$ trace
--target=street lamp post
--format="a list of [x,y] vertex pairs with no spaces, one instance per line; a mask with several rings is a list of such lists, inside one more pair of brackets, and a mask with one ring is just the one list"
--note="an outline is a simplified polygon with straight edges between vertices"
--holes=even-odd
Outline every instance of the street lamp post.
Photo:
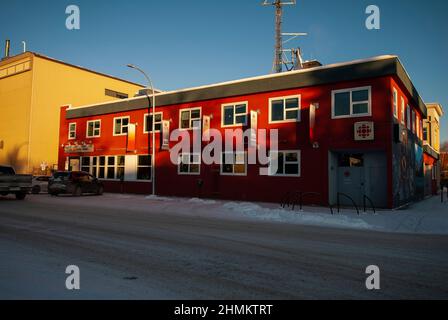
[[[156,195],[155,188],[155,165],[156,164],[155,157],[155,149],[156,151],[155,142],[155,107],[156,103],[155,101],[156,97],[155,96],[155,92],[152,81],[151,80],[145,72],[140,68],[132,64],[128,64],[127,67],[134,69],[142,73],[148,82],[151,88],[152,94],[152,132],[151,130],[152,138],[152,146],[151,167],[152,189],[152,195]],[[151,108],[150,103],[148,106],[148,115],[149,117],[151,113],[150,106]],[[146,119],[143,120],[146,122]],[[147,92],[146,95],[148,96]]]

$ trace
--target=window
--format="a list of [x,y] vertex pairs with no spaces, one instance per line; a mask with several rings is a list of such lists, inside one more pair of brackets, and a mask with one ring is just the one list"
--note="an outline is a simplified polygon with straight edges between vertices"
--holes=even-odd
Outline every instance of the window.
[[228,104],[222,105],[222,127],[228,126],[243,125],[247,125],[247,102],[242,102],[240,103]]
[[69,134],[68,138],[71,139],[69,140],[76,139],[76,123],[70,123],[69,126]]
[[332,119],[339,118],[352,117],[371,116],[371,87],[364,87],[362,88],[347,89],[341,90],[337,90],[332,92]]
[[107,179],[111,180],[120,179],[124,176],[125,160],[125,156],[96,156],[92,157],[81,157],[81,170],[89,173],[98,178],[103,179]]
[[271,163],[277,163],[275,168],[275,164],[270,166],[270,175],[275,176],[292,176],[299,177],[301,173],[300,168],[300,151],[276,151],[270,153],[270,159]]
[[221,173],[223,175],[246,175],[247,169],[247,158],[245,152],[222,152]]
[[405,101],[403,97],[401,97],[401,105],[400,114],[401,122],[404,126],[405,122]]
[[122,99],[126,99],[128,98],[128,94],[108,89],[105,89],[105,94],[106,96],[110,96],[116,98]]
[[121,117],[117,118],[114,118],[114,136],[125,135],[127,134],[128,130],[129,121],[129,117]]
[[200,172],[200,154],[181,153],[179,156],[178,170],[178,174],[199,174]]
[[423,139],[424,141],[428,141],[428,129],[429,128],[425,127],[423,129]]
[[349,154],[345,153],[347,154],[339,154],[338,157],[338,166],[341,167],[363,167],[364,165],[364,155],[362,154]]
[[[152,125],[153,115],[151,114],[145,114],[144,117],[144,133],[147,133],[152,131]],[[156,132],[160,132],[162,129],[162,124],[163,116],[162,112],[157,112],[159,113],[155,113],[155,124],[154,122],[155,130]]]
[[398,94],[396,89],[394,87],[393,90],[393,113],[394,117],[398,119]]
[[87,131],[86,136],[87,138],[91,138],[100,137],[101,124],[101,120],[94,120],[92,121],[87,121]]
[[[180,112],[180,122],[179,127],[182,129],[192,129],[196,128],[200,125],[201,115],[201,109],[199,108],[194,108],[190,109],[181,109]],[[199,124],[197,122],[199,121]]]
[[416,114],[414,110],[412,110],[412,132],[415,133],[416,131]]
[[140,155],[138,156],[137,165],[137,180],[151,180],[151,163],[152,165],[151,159],[151,155]]
[[407,115],[406,113],[407,123],[407,127],[410,131],[411,129],[411,122],[410,107],[408,104],[406,107]]
[[269,123],[289,122],[293,122],[300,121],[300,95],[296,96],[273,98],[269,99]]

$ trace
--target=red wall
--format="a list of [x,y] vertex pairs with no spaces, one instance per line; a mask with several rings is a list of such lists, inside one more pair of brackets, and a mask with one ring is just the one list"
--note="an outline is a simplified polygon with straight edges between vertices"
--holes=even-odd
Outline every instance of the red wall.
[[[340,83],[329,85],[255,94],[251,95],[161,107],[156,111],[163,111],[164,120],[171,119],[171,131],[179,126],[179,109],[202,106],[202,115],[212,115],[211,128],[221,129],[221,104],[244,101],[248,101],[248,110],[260,110],[258,122],[259,128],[279,128],[279,149],[301,150],[301,177],[285,177],[259,176],[259,165],[248,165],[247,176],[219,176],[219,165],[209,166],[201,164],[201,175],[178,175],[176,166],[170,163],[168,151],[161,151],[157,147],[156,172],[157,193],[161,195],[218,197],[226,199],[270,201],[278,202],[285,192],[293,190],[321,192],[326,203],[328,199],[328,150],[341,150],[352,149],[385,151],[389,159],[391,155],[392,135],[392,110],[391,77],[385,77],[354,82]],[[113,118],[119,116],[130,116],[130,123],[137,123],[137,154],[148,154],[147,140],[149,136],[143,133],[143,116],[148,109],[76,119],[65,119],[65,107],[61,114],[59,163],[60,170],[64,168],[66,156],[121,155],[126,152],[126,137],[114,137],[112,133],[113,129]],[[372,86],[372,117],[331,119],[331,90],[359,87]],[[268,110],[269,98],[292,95],[301,94],[301,122],[270,125],[268,121]],[[91,154],[65,154],[62,145],[68,142],[68,125],[72,122],[77,122],[77,141],[92,141],[95,146],[95,152]],[[353,123],[366,120],[375,122],[375,141],[355,142],[353,136]],[[319,102],[319,108],[316,112],[315,136],[320,145],[319,149],[313,149],[309,137],[309,104]],[[86,121],[101,118],[101,138],[86,139]],[[135,192],[150,193],[150,183],[128,182],[126,186],[126,192]],[[120,182],[105,182],[109,190],[120,191]],[[389,181],[389,194],[392,194],[391,183],[392,161],[389,161],[388,173]],[[198,178],[205,182],[200,195],[197,185]],[[156,135],[157,146],[161,145],[159,135]]]

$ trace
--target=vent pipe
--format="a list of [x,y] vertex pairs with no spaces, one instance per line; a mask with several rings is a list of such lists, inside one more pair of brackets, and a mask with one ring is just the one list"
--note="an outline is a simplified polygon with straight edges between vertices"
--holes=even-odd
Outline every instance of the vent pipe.
[[5,52],[4,57],[5,59],[9,57],[10,53],[10,40],[6,40],[5,45]]

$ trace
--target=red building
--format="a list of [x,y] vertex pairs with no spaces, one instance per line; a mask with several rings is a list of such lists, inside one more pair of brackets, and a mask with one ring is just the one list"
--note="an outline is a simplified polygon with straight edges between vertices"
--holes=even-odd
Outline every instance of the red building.
[[[338,193],[350,196],[359,205],[367,195],[377,207],[396,207],[423,196],[423,168],[422,121],[426,116],[426,107],[397,56],[382,56],[370,59],[306,69],[170,92],[156,94],[156,157],[155,161],[156,191],[157,195],[197,197],[278,202],[289,191],[316,192],[314,201],[324,204],[335,203]],[[150,194],[151,190],[151,158],[150,136],[145,128],[153,126],[145,121],[150,100],[147,95],[113,102],[74,108],[63,107],[61,111],[59,169],[84,170],[103,180],[106,191]],[[237,163],[211,164],[197,163],[194,155],[185,155],[184,162],[179,165],[170,162],[170,151],[162,149],[162,120],[169,120],[170,131],[180,128],[191,133],[193,120],[203,120],[204,116],[210,119],[210,127],[222,131],[227,128],[247,128],[254,125],[250,120],[250,111],[257,111],[257,129],[278,129],[279,169],[270,175],[260,175],[258,164]],[[234,154],[233,159],[244,160],[244,154]],[[341,203],[351,204],[345,196],[341,196]],[[171,141],[168,146],[171,150],[176,143]]]

